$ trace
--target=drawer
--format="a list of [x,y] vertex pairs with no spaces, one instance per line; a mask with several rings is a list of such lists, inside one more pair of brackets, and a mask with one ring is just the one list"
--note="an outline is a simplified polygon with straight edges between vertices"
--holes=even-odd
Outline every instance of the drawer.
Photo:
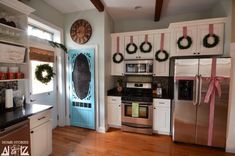
[[154,106],[157,107],[169,107],[170,109],[171,101],[170,99],[154,99]]
[[29,116],[30,122],[30,129],[34,128],[50,120],[51,118],[51,110],[47,110],[47,111],[42,112],[34,115],[30,117]]
[[108,103],[120,103],[121,105],[121,97],[113,96],[108,96]]

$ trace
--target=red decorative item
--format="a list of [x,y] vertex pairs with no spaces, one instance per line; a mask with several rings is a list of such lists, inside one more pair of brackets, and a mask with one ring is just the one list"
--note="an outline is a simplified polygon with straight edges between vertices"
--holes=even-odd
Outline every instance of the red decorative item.
[[24,77],[24,73],[20,72],[16,72],[18,73],[15,73],[15,78],[18,79],[23,79]]
[[7,74],[7,79],[15,79],[15,73],[9,72]]

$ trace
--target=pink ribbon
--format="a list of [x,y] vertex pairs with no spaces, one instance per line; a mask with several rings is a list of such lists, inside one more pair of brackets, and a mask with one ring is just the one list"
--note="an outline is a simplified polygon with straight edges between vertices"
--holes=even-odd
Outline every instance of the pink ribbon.
[[183,35],[185,39],[187,36],[187,27],[185,25],[183,28]]
[[164,47],[164,33],[161,33],[160,46],[160,50],[163,51]]
[[148,35],[146,33],[145,38],[145,43],[149,42],[148,41]]
[[209,33],[211,37],[214,33],[214,25],[213,24],[209,24]]
[[132,45],[133,41],[133,36],[130,36],[130,42]]
[[120,51],[120,39],[121,38],[117,37],[117,42],[116,40],[117,44],[117,53],[121,52]]
[[209,118],[208,133],[208,140],[207,145],[210,146],[212,145],[213,137],[214,119],[215,104],[215,100],[216,92],[221,98],[221,92],[222,94],[220,83],[220,81],[218,81],[223,79],[223,77],[216,77],[216,58],[213,58],[212,60],[211,73],[211,77],[205,79],[210,80],[209,86],[204,100],[204,103],[208,103],[210,102]]

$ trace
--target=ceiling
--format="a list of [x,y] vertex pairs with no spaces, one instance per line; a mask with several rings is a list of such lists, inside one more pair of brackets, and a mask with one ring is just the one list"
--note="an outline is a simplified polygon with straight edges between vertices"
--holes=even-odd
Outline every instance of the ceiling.
[[[150,19],[154,19],[155,1],[156,0],[101,0],[105,6],[105,8],[110,14],[114,20],[133,19],[144,19],[148,18]],[[216,4],[220,0],[164,0],[163,5],[162,12],[161,16],[170,16],[184,14],[189,14],[201,12],[205,12],[206,11]],[[93,9],[95,8],[92,3],[88,0],[43,0],[50,5],[63,13],[69,13],[73,12],[86,10]],[[137,10],[133,9],[137,6],[141,6],[143,8]]]

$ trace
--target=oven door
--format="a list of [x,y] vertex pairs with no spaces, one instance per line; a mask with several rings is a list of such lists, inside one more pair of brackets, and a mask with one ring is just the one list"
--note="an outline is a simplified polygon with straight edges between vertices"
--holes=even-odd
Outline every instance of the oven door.
[[124,101],[126,102],[122,102],[122,124],[127,125],[139,125],[148,126],[152,127],[153,119],[153,110],[152,103],[148,103],[142,102],[139,103],[139,116],[137,117],[132,117],[132,102],[130,102]]

